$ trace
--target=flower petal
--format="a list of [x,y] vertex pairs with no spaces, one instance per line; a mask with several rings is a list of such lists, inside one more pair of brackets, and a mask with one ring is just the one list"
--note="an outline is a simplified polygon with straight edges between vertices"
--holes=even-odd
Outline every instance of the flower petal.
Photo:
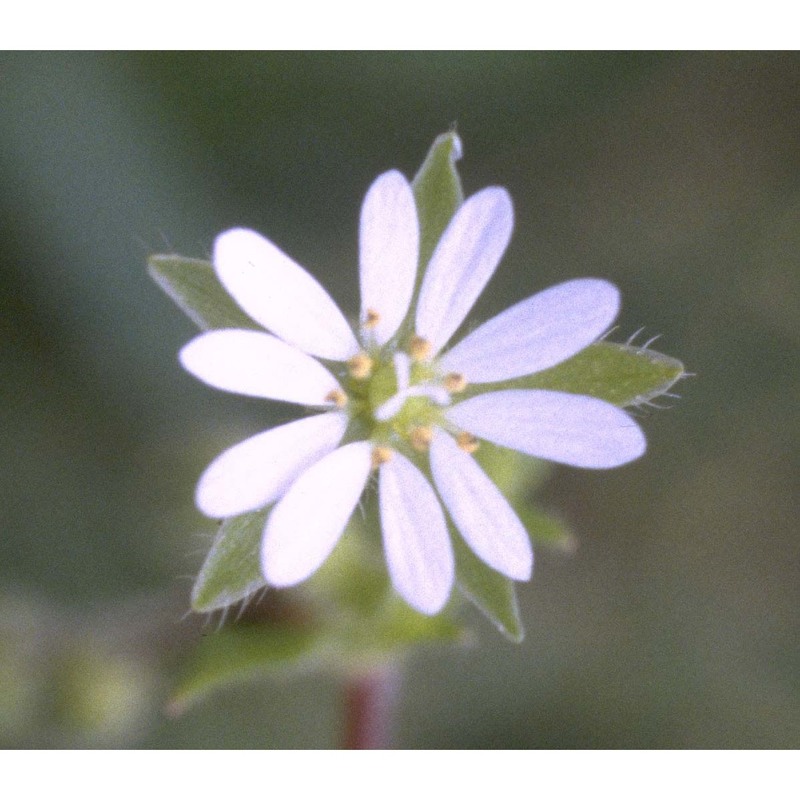
[[534,373],[553,366],[571,357],[592,343],[608,329],[619,311],[619,292],[613,284],[599,279],[577,279],[551,287],[515,305],[486,322],[451,349],[440,361],[443,371],[463,374],[470,384],[506,380]]
[[397,383],[397,391],[400,392],[407,390],[410,384],[411,368],[411,361],[409,356],[403,352],[398,352],[394,354],[393,359]]
[[448,599],[454,579],[454,558],[445,519],[440,504],[424,475],[406,458],[395,451],[391,460],[380,467],[379,498],[384,546],[388,568],[394,587],[410,606],[430,616],[440,611]]
[[530,579],[533,563],[533,552],[527,532],[514,511],[498,489],[470,455],[462,450],[448,434],[437,430],[432,441],[430,451],[431,467],[435,485],[456,526],[471,549],[489,566],[514,580],[526,580]]
[[399,413],[406,401],[407,397],[407,392],[403,392],[396,394],[382,404],[375,410],[374,415],[375,419],[381,422],[387,421]]
[[370,330],[375,342],[382,346],[396,333],[408,311],[415,284],[419,254],[419,227],[415,202],[411,186],[400,172],[394,170],[377,177],[368,191],[362,206],[360,222],[360,276],[362,309],[361,320],[365,320],[369,311],[377,312],[378,320]]
[[349,325],[334,301],[319,282],[266,238],[251,230],[233,229],[218,236],[214,245],[213,263],[217,276],[225,288],[241,308],[256,321],[286,341],[313,355],[332,360],[345,360],[356,354],[359,348]]
[[333,391],[342,391],[336,379],[316,360],[272,335],[255,331],[227,329],[214,331],[199,335],[182,348],[179,355],[180,362],[186,370],[204,382],[218,389],[240,394],[322,407],[332,403],[325,398]]
[[447,419],[457,426],[480,438],[541,458],[578,467],[595,468],[609,468],[619,466],[637,458],[645,452],[646,440],[637,423],[624,411],[604,401],[592,397],[545,390],[506,390],[479,395],[457,404],[446,412]]
[[292,485],[275,507],[267,520],[261,552],[262,571],[268,583],[277,587],[292,586],[306,579],[320,567],[337,543],[364,489],[371,467],[371,444],[362,441],[345,445],[326,456],[306,470]]
[[225,518],[261,508],[280,497],[297,477],[338,445],[346,430],[348,419],[346,413],[332,412],[295,421],[256,435],[224,451],[209,465],[200,478],[196,492],[196,505],[206,515],[213,518]]
[[444,346],[460,325],[493,274],[509,242],[513,226],[513,205],[506,190],[498,187],[488,187],[469,198],[458,210],[443,234],[434,252],[422,283],[416,314],[416,333],[431,343],[433,356]]

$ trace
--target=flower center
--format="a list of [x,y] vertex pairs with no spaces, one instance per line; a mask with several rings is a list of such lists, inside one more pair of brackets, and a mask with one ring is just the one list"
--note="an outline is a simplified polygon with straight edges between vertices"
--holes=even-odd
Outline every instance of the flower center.
[[[365,436],[375,442],[378,449],[405,446],[422,453],[427,450],[433,437],[434,427],[444,426],[444,410],[451,402],[451,395],[463,391],[467,384],[464,376],[456,373],[441,374],[435,361],[428,358],[431,349],[429,342],[415,335],[407,343],[407,351],[381,352],[373,349],[357,354],[348,361],[346,382],[349,413],[364,426]],[[341,398],[330,397],[339,407]]]
[[411,418],[417,418],[417,424],[426,424],[428,415],[426,409],[449,405],[450,397],[445,387],[425,375],[426,369],[421,376],[418,369],[413,371],[409,356],[404,353],[396,353],[393,358],[393,362],[395,390],[387,399],[375,398],[383,401],[373,406],[375,419],[380,422],[403,418],[403,422],[411,422]]

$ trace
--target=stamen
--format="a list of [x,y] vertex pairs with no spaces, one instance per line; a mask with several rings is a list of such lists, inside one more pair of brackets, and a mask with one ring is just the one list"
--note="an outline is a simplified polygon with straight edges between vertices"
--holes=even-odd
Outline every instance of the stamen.
[[411,339],[409,345],[409,353],[415,361],[422,361],[427,359],[431,354],[432,350],[432,346],[430,342],[422,337],[415,334]]
[[377,446],[372,449],[371,464],[373,469],[376,469],[385,463],[389,462],[393,457],[393,450],[386,446]]
[[375,328],[380,321],[380,314],[376,311],[372,309],[367,309],[366,312],[364,322],[362,323],[363,327],[367,329],[371,329]]
[[409,437],[412,447],[419,452],[425,452],[428,450],[433,437],[433,431],[431,427],[427,426],[417,426],[410,431]]
[[349,375],[357,380],[363,380],[367,378],[371,375],[374,365],[373,359],[365,353],[361,352],[347,361]]
[[324,399],[325,402],[331,402],[339,408],[343,408],[347,405],[348,399],[347,395],[341,389],[334,389],[327,394]]
[[457,443],[460,449],[470,454],[474,453],[479,448],[479,443],[476,437],[466,431],[462,431],[457,438]]
[[452,394],[462,392],[467,388],[467,382],[465,378],[462,374],[453,372],[445,376],[443,383],[445,389]]

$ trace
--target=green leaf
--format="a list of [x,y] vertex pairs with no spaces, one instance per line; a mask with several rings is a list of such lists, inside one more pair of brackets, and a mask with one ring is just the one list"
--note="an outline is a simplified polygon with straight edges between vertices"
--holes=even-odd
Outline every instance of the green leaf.
[[259,329],[255,322],[248,317],[235,303],[218,280],[211,264],[206,261],[172,255],[153,255],[148,260],[148,272],[153,279],[187,316],[201,329],[234,328]]
[[[597,397],[621,407],[645,403],[668,391],[673,384],[686,374],[682,363],[675,359],[657,352],[628,345],[605,342],[598,342],[586,348],[571,358],[549,369],[514,380],[478,386],[481,392],[508,388],[541,389],[554,390]],[[465,395],[477,391],[469,387]]]
[[461,592],[506,636],[515,643],[520,643],[525,636],[520,616],[514,582],[493,570],[476,557],[458,535],[452,535],[456,561],[456,581]]
[[463,200],[463,192],[460,179],[455,164],[461,156],[462,148],[461,142],[457,134],[451,131],[436,138],[412,183],[420,226],[420,272],[424,270],[443,232]]
[[181,713],[189,705],[214,690],[273,675],[283,674],[313,660],[319,638],[317,630],[287,624],[238,624],[206,636],[198,643],[170,700],[169,709],[174,713]]
[[268,512],[263,510],[227,519],[221,526],[193,587],[191,602],[194,611],[207,612],[227,607],[241,600],[266,585],[260,570],[260,543]]

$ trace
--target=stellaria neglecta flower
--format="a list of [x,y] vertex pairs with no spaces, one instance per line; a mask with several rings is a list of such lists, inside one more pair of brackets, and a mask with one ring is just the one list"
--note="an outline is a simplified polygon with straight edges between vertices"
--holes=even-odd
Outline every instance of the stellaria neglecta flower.
[[444,232],[417,287],[419,228],[412,187],[398,171],[380,175],[367,192],[360,215],[360,317],[355,331],[318,281],[268,240],[251,230],[235,229],[221,234],[214,244],[213,263],[218,278],[235,302],[266,331],[220,329],[197,336],[179,353],[182,366],[205,383],[226,391],[313,407],[321,413],[262,432],[221,453],[204,472],[196,489],[196,504],[208,517],[225,518],[274,505],[268,515],[261,547],[262,572],[269,586],[288,587],[304,581],[326,560],[342,534],[373,472],[377,477],[383,545],[392,585],[408,604],[426,614],[436,614],[447,602],[454,580],[454,558],[445,512],[472,551],[493,569],[516,581],[530,578],[533,555],[529,537],[511,506],[472,456],[481,439],[540,458],[579,467],[612,468],[638,458],[645,450],[644,435],[628,413],[597,398],[547,390],[506,388],[506,383],[551,367],[578,353],[606,332],[619,311],[619,292],[602,279],[573,279],[532,296],[486,322],[449,348],[449,343],[494,272],[510,240],[514,215],[508,192],[496,186],[483,189],[462,203]]

